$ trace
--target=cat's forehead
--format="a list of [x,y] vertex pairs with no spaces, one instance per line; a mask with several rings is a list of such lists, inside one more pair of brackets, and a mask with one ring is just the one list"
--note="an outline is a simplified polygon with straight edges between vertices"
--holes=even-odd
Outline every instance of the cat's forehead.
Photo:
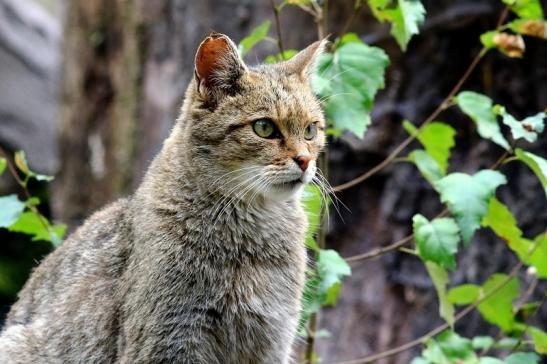
[[245,95],[253,107],[266,109],[271,113],[270,117],[282,121],[301,121],[306,124],[312,121],[323,121],[323,116],[320,104],[313,92],[309,82],[298,75],[284,73],[274,66],[261,66],[250,71],[243,81],[245,84]]

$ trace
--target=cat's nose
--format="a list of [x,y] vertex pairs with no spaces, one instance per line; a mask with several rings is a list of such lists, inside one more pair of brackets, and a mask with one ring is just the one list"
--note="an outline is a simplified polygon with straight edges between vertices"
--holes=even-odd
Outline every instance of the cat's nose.
[[306,170],[311,159],[311,157],[309,156],[304,155],[300,155],[296,157],[295,156],[294,160],[300,168],[302,171],[306,171]]

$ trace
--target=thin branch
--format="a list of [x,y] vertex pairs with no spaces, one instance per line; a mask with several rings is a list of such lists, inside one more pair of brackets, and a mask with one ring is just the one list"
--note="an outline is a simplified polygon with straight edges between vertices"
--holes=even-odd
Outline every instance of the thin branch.
[[[446,323],[444,323],[420,337],[402,345],[392,349],[365,357],[347,361],[337,362],[334,364],[359,364],[372,363],[384,358],[392,356],[410,349],[416,346],[424,343],[429,339],[447,329],[451,326]],[[518,262],[513,268],[506,279],[487,294],[455,315],[454,322],[455,323],[465,317],[475,309],[478,305],[508,284],[518,273],[523,266],[523,262]]]
[[270,0],[271,7],[274,14],[275,24],[277,36],[277,43],[280,53],[282,59],[285,60],[285,53],[282,36],[280,23],[280,19],[279,15],[280,9],[275,5],[274,0]]
[[350,181],[337,186],[333,187],[334,192],[340,192],[350,188],[363,182],[389,165],[410,143],[416,139],[417,135],[423,128],[436,119],[438,115],[450,105],[452,99],[461,88],[462,86],[469,77],[487,51],[487,50],[484,46],[479,53],[475,57],[460,79],[441,103],[418,129],[417,133],[408,137],[397,147],[381,162],[370,170],[362,175]]

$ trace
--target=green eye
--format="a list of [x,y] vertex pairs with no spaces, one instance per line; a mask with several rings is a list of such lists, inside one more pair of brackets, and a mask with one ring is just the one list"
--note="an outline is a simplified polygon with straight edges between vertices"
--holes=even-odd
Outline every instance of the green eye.
[[274,138],[279,137],[279,133],[276,126],[275,125],[272,120],[268,119],[258,119],[260,120],[256,120],[253,124],[253,129],[255,133],[259,136],[263,138]]
[[313,124],[308,125],[305,130],[304,133],[304,138],[307,140],[311,140],[316,137],[317,131],[317,127],[316,123],[311,123]]

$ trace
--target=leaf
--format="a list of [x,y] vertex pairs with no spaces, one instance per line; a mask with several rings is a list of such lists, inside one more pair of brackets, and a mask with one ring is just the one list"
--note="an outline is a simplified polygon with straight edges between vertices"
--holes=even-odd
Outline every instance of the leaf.
[[540,354],[547,354],[547,333],[544,331],[538,328],[534,327],[529,327],[529,331],[533,342],[535,351]]
[[431,362],[429,360],[422,357],[417,357],[413,359],[410,364],[431,364]]
[[462,91],[454,99],[462,111],[472,119],[476,123],[478,132],[481,137],[488,139],[508,150],[510,149],[509,144],[503,136],[501,132],[500,127],[496,119],[496,115],[492,109],[493,105],[492,100],[486,96],[475,92],[467,91]]
[[513,31],[520,34],[536,37],[542,39],[547,39],[547,23],[542,19],[516,19],[508,24],[509,28]]
[[15,153],[14,160],[16,165],[20,171],[24,173],[27,178],[34,178],[39,181],[52,181],[55,177],[35,173],[29,168],[25,152],[23,151],[19,151]]
[[522,236],[522,231],[518,228],[516,219],[506,205],[502,203],[494,197],[492,197],[489,202],[488,212],[484,217],[481,223],[482,226],[491,228],[497,235],[509,243],[519,240]]
[[303,206],[307,216],[308,222],[308,227],[306,232],[305,243],[308,248],[318,252],[320,249],[315,240],[315,235],[320,225],[322,202],[321,192],[318,186],[312,185],[306,185],[302,199],[304,206]]
[[436,263],[445,268],[453,270],[456,265],[454,257],[457,250],[459,239],[459,230],[457,225],[452,218],[437,218],[430,222],[423,216],[418,214],[413,217],[413,225],[414,237],[417,244],[419,256],[425,261],[431,261]]
[[456,219],[465,245],[469,243],[474,233],[479,227],[482,219],[488,211],[488,204],[490,199],[494,194],[496,189],[501,185],[506,183],[506,179],[504,175],[496,171],[488,170],[481,170],[472,176],[461,173],[452,173],[434,183],[434,186],[441,196],[441,201],[447,204],[448,208]]
[[547,160],[541,157],[529,152],[524,151],[518,147],[515,152],[517,159],[526,164],[536,175],[540,181],[544,189],[547,197]]
[[478,364],[503,364],[505,363],[501,360],[496,358],[490,357],[481,357]]
[[442,318],[453,328],[454,322],[454,307],[448,299],[447,294],[446,287],[449,281],[448,273],[445,269],[434,263],[430,262],[425,263],[428,273],[432,280],[436,290],[439,302],[439,313]]
[[547,279],[547,233],[538,235],[535,239],[533,243],[529,244],[530,247],[535,248],[530,254],[528,259],[528,263],[534,267],[539,278]]
[[374,98],[378,90],[384,87],[384,72],[390,61],[384,51],[379,48],[369,46],[361,42],[349,42],[337,48],[333,54],[327,53],[322,55],[319,61],[316,74],[312,83],[315,91],[325,102],[325,111],[330,123],[333,127],[342,131],[349,131],[362,138],[371,120],[369,114],[372,108]]
[[298,51],[294,49],[284,50],[283,54],[279,53],[274,55],[270,55],[268,56],[264,59],[264,63],[268,64],[272,64],[286,60],[290,59],[291,58],[298,53]]
[[320,280],[318,288],[319,293],[324,297],[323,302],[330,305],[335,304],[340,292],[340,284],[343,277],[351,275],[351,268],[343,258],[334,250],[321,250],[318,255],[317,262],[317,267],[319,274]]
[[4,158],[0,158],[0,175],[2,175],[6,168],[7,164],[7,160]]
[[271,25],[271,20],[266,20],[252,31],[250,35],[240,41],[238,49],[241,56],[244,57],[255,45],[264,40],[267,36],[269,29]]
[[15,194],[0,197],[0,228],[6,228],[10,226],[16,222],[19,218],[25,207],[25,203],[21,202]]
[[416,150],[409,154],[408,159],[416,165],[421,174],[428,182],[432,184],[436,181],[442,178],[443,174],[438,164],[426,151],[422,150]]
[[503,106],[498,105],[494,107],[494,112],[502,117],[502,122],[510,128],[512,135],[515,140],[524,139],[529,142],[532,143],[536,141],[539,133],[543,132],[544,128],[544,120],[547,116],[544,112],[539,113],[533,116],[528,117],[521,121],[517,121],[513,116],[509,114]]
[[459,305],[463,305],[470,304],[478,300],[480,295],[480,287],[474,284],[464,284],[453,288],[448,291],[448,300],[453,303]]
[[488,297],[481,302],[478,306],[479,311],[485,320],[500,327],[504,332],[508,332],[512,329],[514,322],[513,308],[512,301],[518,297],[519,293],[519,284],[517,278],[511,278],[508,283],[499,288],[509,277],[507,275],[496,273],[491,276],[482,286],[482,295]]
[[8,228],[10,231],[15,232],[22,233],[33,236],[32,241],[44,240],[52,243],[56,246],[60,245],[60,242],[65,233],[66,229],[66,225],[59,225],[51,226],[47,220],[40,220],[40,217],[35,213],[31,211],[28,211],[21,214],[16,222]]
[[460,336],[456,333],[450,330],[444,332],[437,336],[436,340],[432,339],[428,340],[426,349],[421,355],[435,364],[452,364],[456,363],[467,364],[476,363],[478,359],[473,349],[471,340]]
[[475,350],[487,350],[492,347],[494,343],[494,339],[492,337],[488,336],[475,336],[472,340],[472,345]]
[[529,19],[543,19],[543,12],[540,0],[502,0],[505,4],[509,5],[511,10],[517,14],[520,18]]
[[505,358],[505,364],[538,364],[539,360],[540,359],[538,355],[534,353],[529,352],[531,353],[517,352],[519,353],[514,353]]
[[391,33],[394,37],[403,51],[405,51],[412,36],[419,33],[419,26],[424,22],[426,11],[420,0],[398,0],[395,5],[388,8],[390,1],[378,0],[369,0],[369,4],[376,18],[380,21],[388,21],[392,24]]
[[417,138],[424,147],[427,152],[439,165],[442,175],[446,174],[450,154],[450,150],[455,144],[454,138],[456,133],[454,129],[450,125],[440,122],[433,122],[427,125],[418,131],[411,123],[405,120],[403,123],[404,128],[412,135],[416,135]]

